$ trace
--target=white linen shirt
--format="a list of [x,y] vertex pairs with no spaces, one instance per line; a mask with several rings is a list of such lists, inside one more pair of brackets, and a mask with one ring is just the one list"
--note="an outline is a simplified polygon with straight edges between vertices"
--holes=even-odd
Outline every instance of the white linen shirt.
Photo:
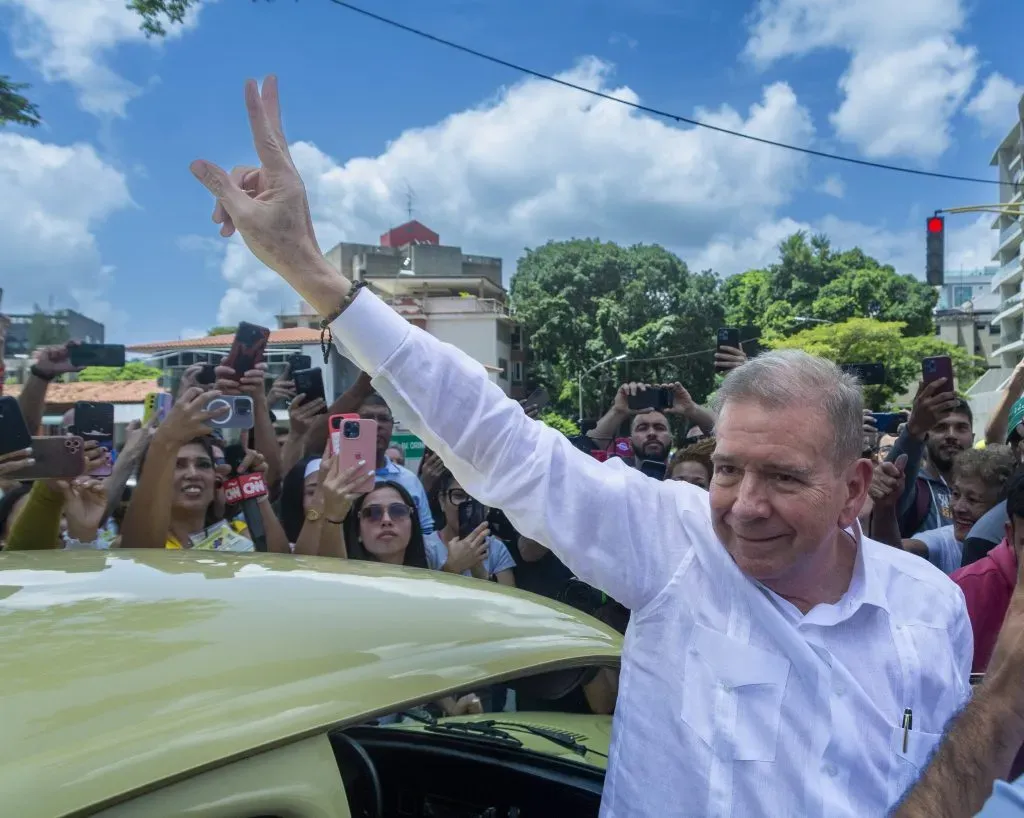
[[[961,590],[927,561],[860,536],[851,587],[836,604],[818,605],[806,615],[738,570],[712,529],[707,492],[680,481],[656,482],[621,463],[601,463],[574,448],[560,432],[527,418],[518,403],[506,397],[477,361],[411,325],[371,293],[363,291],[331,327],[340,350],[366,372],[397,415],[439,455],[468,493],[489,506],[501,508],[521,533],[546,545],[584,581],[607,592],[633,612],[626,635],[612,745],[601,810],[603,818],[686,816],[792,816],[829,818],[883,816],[917,777],[947,723],[969,697],[972,634]],[[914,714],[905,753],[901,721],[907,708]]]

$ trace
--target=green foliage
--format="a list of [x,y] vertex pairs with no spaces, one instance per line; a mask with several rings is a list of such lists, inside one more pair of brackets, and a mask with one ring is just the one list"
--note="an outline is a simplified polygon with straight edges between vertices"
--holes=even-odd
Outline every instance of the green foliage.
[[580,430],[577,423],[562,416],[552,411],[547,411],[539,417],[542,422],[569,437],[574,437],[580,435]]
[[892,266],[881,264],[858,248],[840,252],[833,251],[827,237],[819,234],[810,238],[800,231],[779,244],[780,260],[766,269],[752,270],[727,280],[724,285],[727,325],[732,326],[757,326],[767,340],[799,333],[810,323],[798,319],[839,322],[854,318],[873,318],[887,322],[902,322],[905,336],[925,336],[933,332],[932,313],[938,297],[933,288],[909,275],[898,275]]
[[94,382],[102,382],[148,380],[155,380],[163,374],[160,369],[148,366],[139,362],[129,362],[123,367],[87,367],[78,374],[79,381]]
[[216,326],[209,329],[207,335],[209,336],[234,335],[237,330],[237,325],[232,326]]
[[149,36],[165,36],[167,24],[181,24],[190,8],[199,4],[200,0],[130,0],[127,4],[128,9],[137,12],[142,19],[141,28]]
[[555,398],[555,408],[565,415],[576,415],[577,378],[600,362],[625,354],[631,362],[607,364],[584,378],[585,414],[603,413],[622,381],[682,382],[699,401],[712,386],[711,355],[678,357],[683,354],[712,348],[715,329],[723,324],[723,305],[717,278],[710,272],[692,273],[682,260],[658,245],[621,247],[613,243],[586,239],[554,242],[527,251],[519,261],[511,286],[511,302],[516,316],[524,325],[532,353],[531,376]]
[[972,358],[961,348],[932,336],[905,337],[905,325],[901,322],[884,322],[868,318],[854,318],[841,323],[816,326],[786,338],[777,339],[770,344],[774,349],[795,348],[829,359],[837,363],[881,363],[885,364],[886,382],[883,386],[865,388],[865,399],[871,409],[878,411],[886,408],[920,380],[922,358],[946,354],[953,359],[958,388],[965,390],[983,370],[978,359]]
[[11,82],[9,76],[0,74],[0,126],[10,123],[32,127],[38,126],[40,122],[38,109],[24,96],[18,92],[31,86],[25,83]]

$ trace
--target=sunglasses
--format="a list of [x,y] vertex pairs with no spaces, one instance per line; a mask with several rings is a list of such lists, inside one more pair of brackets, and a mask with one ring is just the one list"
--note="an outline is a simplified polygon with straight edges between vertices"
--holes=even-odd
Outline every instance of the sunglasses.
[[386,505],[376,504],[367,505],[362,508],[360,512],[362,519],[378,523],[382,521],[385,514],[394,522],[401,521],[408,519],[411,515],[412,510],[407,504],[395,502]]

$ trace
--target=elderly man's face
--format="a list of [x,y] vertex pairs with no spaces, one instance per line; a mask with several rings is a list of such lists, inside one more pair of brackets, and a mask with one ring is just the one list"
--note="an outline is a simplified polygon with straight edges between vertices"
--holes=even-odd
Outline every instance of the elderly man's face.
[[871,476],[871,465],[862,460],[837,474],[832,457],[833,429],[817,407],[795,405],[780,411],[745,402],[727,404],[719,418],[710,501],[715,532],[742,572],[774,588],[811,586],[819,579],[814,574],[832,570],[834,563],[831,559],[838,529],[850,526],[862,507]]

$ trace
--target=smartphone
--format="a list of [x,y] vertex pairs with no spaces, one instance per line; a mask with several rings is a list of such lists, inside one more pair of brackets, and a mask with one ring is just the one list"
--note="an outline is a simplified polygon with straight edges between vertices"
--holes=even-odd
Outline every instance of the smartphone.
[[885,369],[884,364],[878,363],[854,363],[852,364],[841,364],[840,369],[845,373],[855,376],[858,380],[861,386],[885,385]]
[[549,404],[550,400],[548,392],[544,387],[540,387],[533,392],[524,402],[524,409],[528,410],[532,408],[541,411]]
[[248,371],[253,369],[258,363],[262,362],[266,346],[269,339],[270,332],[268,328],[241,321],[236,331],[231,349],[222,365],[233,368],[239,380]]
[[20,481],[47,479],[71,480],[82,475],[85,469],[84,441],[78,436],[64,436],[35,437],[30,440],[35,464],[9,475],[9,479]]
[[955,392],[955,386],[953,368],[952,362],[950,356],[936,356],[923,359],[922,364],[923,381],[926,385],[942,378],[946,379],[944,391],[949,392]]
[[169,393],[163,392],[152,392],[147,394],[144,403],[144,412],[142,421],[143,425],[149,424],[155,418],[158,424],[163,422],[166,418],[173,404],[173,398]]
[[211,385],[215,383],[216,379],[216,368],[214,364],[203,364],[201,369],[195,378],[195,382],[200,385]]
[[459,504],[458,508],[459,528],[459,538],[463,539],[468,536],[487,519],[487,510],[482,504],[475,500],[469,499]]
[[672,389],[667,387],[647,387],[646,389],[638,390],[637,394],[628,396],[627,403],[629,409],[635,411],[653,410],[660,411],[673,406],[674,397]]
[[287,360],[289,368],[289,373],[295,373],[301,370],[309,370],[312,366],[312,361],[311,356],[299,353],[293,353]]
[[75,367],[93,366],[114,367],[123,367],[126,361],[124,345],[79,343],[68,346],[70,362]]
[[318,398],[323,399],[326,403],[322,370],[318,367],[295,371],[292,376],[295,386],[296,394],[306,395],[305,405]]
[[29,448],[31,444],[31,436],[22,414],[20,406],[15,398],[9,396],[0,398],[0,455],[4,455]]
[[717,342],[716,351],[720,351],[722,347],[730,347],[736,349],[742,349],[740,341],[740,333],[738,328],[719,328],[717,331]]
[[639,466],[639,470],[647,476],[662,482],[665,478],[667,469],[667,462],[655,460],[641,460]]
[[69,431],[84,441],[95,441],[110,454],[110,462],[105,466],[93,472],[92,476],[100,477],[109,476],[112,469],[113,453],[114,407],[111,403],[88,402],[80,401],[75,404],[74,411],[74,425]]
[[[339,458],[341,470],[355,467],[360,460],[365,461],[367,472],[376,464],[377,423],[373,420],[361,419],[354,415],[339,414],[329,417],[329,438],[331,455]],[[375,484],[375,475],[369,473],[356,488],[357,493],[365,493],[371,491]]]
[[881,434],[896,434],[900,425],[907,421],[907,414],[902,412],[887,412],[883,413],[870,413],[874,419],[877,431]]
[[248,396],[240,395],[225,395],[213,399],[207,402],[204,407],[204,411],[213,411],[227,406],[228,412],[219,417],[209,419],[204,424],[214,429],[252,429],[254,425],[254,407],[252,399]]

